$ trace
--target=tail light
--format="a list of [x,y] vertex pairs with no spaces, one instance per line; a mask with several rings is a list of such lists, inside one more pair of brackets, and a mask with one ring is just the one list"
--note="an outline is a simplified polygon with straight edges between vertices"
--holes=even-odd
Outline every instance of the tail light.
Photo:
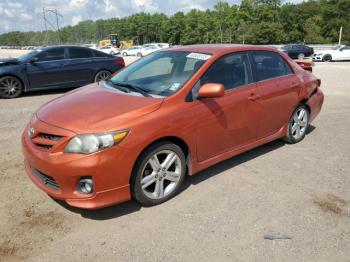
[[122,65],[120,66],[125,67],[125,62],[123,58],[119,58],[114,62],[118,65]]

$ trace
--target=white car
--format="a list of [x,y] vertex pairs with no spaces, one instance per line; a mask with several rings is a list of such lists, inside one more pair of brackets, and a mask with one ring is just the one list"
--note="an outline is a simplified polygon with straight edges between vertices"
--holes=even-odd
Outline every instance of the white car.
[[326,61],[328,62],[333,61],[350,60],[350,46],[346,46],[342,45],[344,46],[339,46],[334,49],[330,50],[324,50],[316,52],[315,53],[313,56],[313,61]]
[[120,50],[119,49],[112,46],[105,46],[98,49],[103,52],[108,54],[115,55],[120,53]]
[[148,43],[150,44],[145,44],[142,46],[147,47],[151,47],[153,46],[159,49],[168,48],[170,47],[170,45],[166,43]]
[[123,56],[136,56],[141,57],[147,55],[160,49],[154,46],[150,46],[146,47],[142,46],[133,46],[133,47],[123,50],[122,53]]

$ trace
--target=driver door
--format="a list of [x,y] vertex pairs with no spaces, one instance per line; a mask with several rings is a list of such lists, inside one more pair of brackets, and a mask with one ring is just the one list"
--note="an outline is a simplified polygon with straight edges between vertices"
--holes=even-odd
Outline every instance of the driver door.
[[340,51],[340,56],[341,60],[350,60],[350,46],[345,46],[341,48]]
[[[195,120],[195,136],[197,147],[197,160],[201,162],[226,152],[243,146],[253,142],[256,138],[259,125],[259,118],[262,112],[261,105],[259,101],[260,90],[254,82],[251,68],[248,56],[246,52],[240,52],[227,55],[217,60],[211,67],[201,78],[194,87],[192,95],[196,101],[194,102]],[[225,89],[225,96],[217,98],[196,98],[196,94],[201,86],[206,83],[220,83],[224,85]]]
[[32,89],[52,88],[62,86],[65,79],[65,72],[64,68],[67,62],[65,58],[65,47],[58,47],[42,51],[36,55],[37,61],[27,64],[26,67],[27,75]]

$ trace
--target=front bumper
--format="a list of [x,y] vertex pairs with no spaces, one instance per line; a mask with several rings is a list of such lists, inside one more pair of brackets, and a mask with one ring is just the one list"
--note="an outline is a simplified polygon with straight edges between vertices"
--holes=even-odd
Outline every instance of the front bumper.
[[[22,137],[22,146],[24,157],[25,170],[30,179],[41,189],[53,198],[63,200],[72,206],[87,209],[95,209],[104,207],[127,201],[131,198],[129,183],[134,160],[131,153],[119,145],[107,149],[103,151],[88,155],[63,153],[60,149],[63,145],[54,146],[52,150],[48,150],[35,145],[28,134],[28,126],[24,131]],[[75,135],[70,132],[49,125],[37,119],[29,125],[37,130],[71,137]],[[80,193],[77,189],[77,184],[80,178],[85,176],[92,176],[94,183],[94,192],[90,194],[86,194]]]
[[312,57],[312,60],[315,61],[322,61],[323,55],[315,55],[315,53]]

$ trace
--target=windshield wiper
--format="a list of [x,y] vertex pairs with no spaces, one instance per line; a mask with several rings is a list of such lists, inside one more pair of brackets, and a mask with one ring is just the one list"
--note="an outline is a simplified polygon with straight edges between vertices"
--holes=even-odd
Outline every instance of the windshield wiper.
[[133,91],[135,91],[141,94],[146,97],[152,97],[151,95],[141,88],[135,85],[129,83],[119,82],[115,82],[111,81],[113,85],[119,86],[121,87],[125,87]]
[[129,93],[129,90],[125,88],[122,87],[122,86],[114,84],[114,82],[113,82],[109,79],[105,80],[105,82],[109,84],[110,84],[115,88],[124,92],[125,93]]

